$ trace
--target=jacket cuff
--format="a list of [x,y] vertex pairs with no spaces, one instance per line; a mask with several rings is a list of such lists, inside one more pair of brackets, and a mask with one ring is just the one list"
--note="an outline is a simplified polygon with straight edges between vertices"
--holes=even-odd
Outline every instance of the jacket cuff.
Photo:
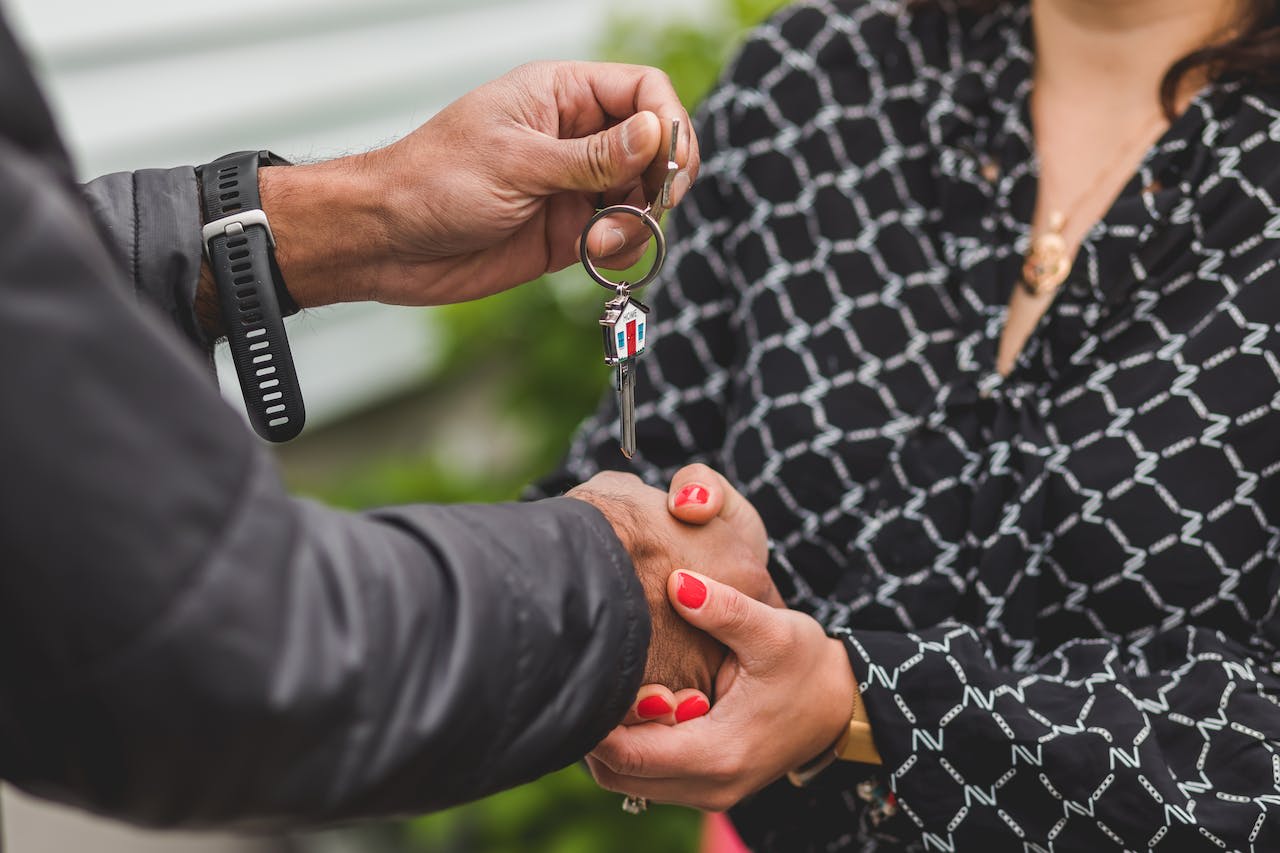
[[448,721],[443,726],[458,743],[484,741],[487,747],[451,758],[436,754],[435,773],[453,768],[452,784],[427,806],[442,808],[532,780],[578,761],[623,720],[643,679],[651,630],[648,602],[629,555],[604,516],[592,505],[570,497],[528,503],[479,506],[399,507],[372,512],[373,519],[395,524],[437,553],[447,597],[437,604],[435,619],[453,648],[472,650],[454,672],[433,682],[433,698]]
[[559,497],[532,503],[572,522],[567,527],[577,531],[574,537],[580,565],[593,573],[607,574],[611,590],[605,601],[607,608],[619,611],[617,618],[608,620],[616,624],[615,658],[611,677],[599,677],[599,683],[610,685],[600,695],[589,720],[584,721],[577,742],[566,751],[566,758],[575,761],[592,749],[625,718],[641,685],[647,662],[652,628],[647,600],[630,556],[605,516],[593,504],[573,498]]
[[194,167],[187,166],[169,169],[151,169],[106,175],[87,184],[83,188],[87,201],[128,273],[136,294],[157,308],[205,352],[211,351],[214,343],[203,332],[195,314],[195,299],[203,253],[200,236],[201,224],[197,182]]

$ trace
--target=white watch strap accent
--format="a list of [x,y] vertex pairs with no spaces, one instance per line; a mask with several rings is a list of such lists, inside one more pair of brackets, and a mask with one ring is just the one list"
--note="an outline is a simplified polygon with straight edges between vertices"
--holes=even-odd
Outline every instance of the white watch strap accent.
[[212,239],[223,236],[234,236],[240,234],[250,225],[261,225],[266,231],[271,249],[277,247],[273,232],[265,212],[260,207],[231,214],[205,224],[202,229],[202,243],[206,257],[209,257],[209,244]]

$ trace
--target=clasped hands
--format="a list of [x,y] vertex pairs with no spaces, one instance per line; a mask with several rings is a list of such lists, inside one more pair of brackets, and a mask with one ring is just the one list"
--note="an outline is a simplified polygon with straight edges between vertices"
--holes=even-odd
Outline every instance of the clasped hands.
[[848,724],[857,689],[842,642],[828,637],[813,618],[785,607],[765,568],[768,549],[765,527],[754,507],[719,474],[703,464],[681,469],[665,495],[631,475],[603,472],[567,494],[599,507],[629,550],[649,602],[654,627],[644,681],[628,716],[586,758],[597,783],[608,790],[720,812],[814,758],[837,739]]

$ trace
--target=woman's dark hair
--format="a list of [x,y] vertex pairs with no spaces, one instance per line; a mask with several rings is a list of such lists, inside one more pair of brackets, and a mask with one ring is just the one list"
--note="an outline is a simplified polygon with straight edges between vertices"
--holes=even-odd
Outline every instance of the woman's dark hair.
[[[1280,2],[1276,0],[1243,0],[1244,17],[1229,39],[1197,50],[1181,58],[1170,67],[1162,82],[1159,95],[1163,108],[1170,119],[1174,116],[1179,87],[1188,74],[1202,69],[1214,81],[1244,80],[1259,85],[1280,85]],[[1012,0],[956,0],[958,6],[983,12],[992,10]],[[940,0],[914,0],[921,5],[936,3]]]

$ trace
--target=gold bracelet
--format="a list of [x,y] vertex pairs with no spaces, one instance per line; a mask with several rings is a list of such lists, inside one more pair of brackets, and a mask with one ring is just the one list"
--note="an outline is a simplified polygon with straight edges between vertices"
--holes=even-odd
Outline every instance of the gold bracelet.
[[816,758],[799,768],[787,773],[787,778],[792,785],[799,788],[806,787],[810,782],[824,771],[838,759],[837,746],[846,736],[842,734],[836,743],[821,752]]
[[870,723],[852,720],[835,748],[838,760],[878,765],[884,763],[874,743]]
[[824,750],[815,758],[801,767],[787,774],[788,779],[795,787],[804,787],[837,760],[864,763],[881,764],[882,760],[871,736],[871,729],[861,698],[860,691],[855,683],[854,701],[849,724],[832,745]]
[[882,764],[882,760],[872,738],[869,717],[862,702],[860,690],[855,686],[854,707],[849,726],[835,746],[837,757],[841,760],[863,763]]

